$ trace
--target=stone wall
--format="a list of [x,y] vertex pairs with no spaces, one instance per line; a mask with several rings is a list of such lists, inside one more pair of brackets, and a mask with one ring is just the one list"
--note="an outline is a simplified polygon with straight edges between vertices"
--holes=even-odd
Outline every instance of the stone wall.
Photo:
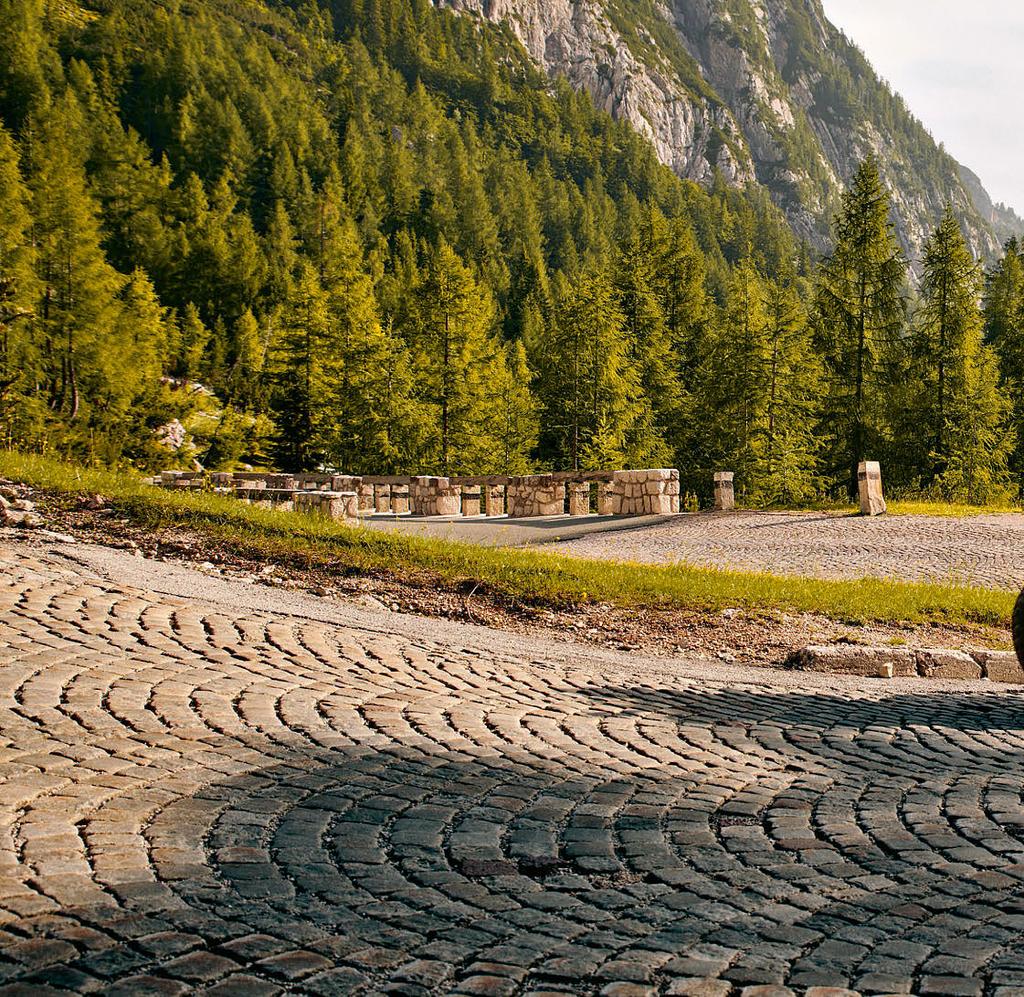
[[680,508],[680,495],[679,472],[675,469],[618,470],[613,476],[611,502],[613,515],[666,515],[678,513]]
[[419,516],[458,516],[461,512],[461,485],[453,485],[447,477],[420,476],[412,478],[409,488],[410,513]]
[[293,506],[295,511],[324,517],[337,521],[355,521],[358,517],[358,501],[356,492],[315,491],[306,491],[294,493]]
[[563,515],[565,510],[565,483],[551,475],[510,477],[507,487],[507,513],[510,518],[524,518]]
[[[592,514],[592,490],[596,488],[598,515],[669,515],[679,511],[679,473],[672,468],[604,472],[566,472],[508,477],[500,475],[465,477],[343,475],[335,474],[246,472],[238,473],[216,472],[211,474],[165,471],[153,483],[168,488],[212,489],[265,505],[282,506],[300,495],[354,495],[358,515],[468,516],[507,516],[514,518],[569,515],[579,517]],[[315,499],[301,499],[302,509],[319,508]],[[351,518],[346,500],[344,518]],[[329,507],[331,497],[322,501]]]

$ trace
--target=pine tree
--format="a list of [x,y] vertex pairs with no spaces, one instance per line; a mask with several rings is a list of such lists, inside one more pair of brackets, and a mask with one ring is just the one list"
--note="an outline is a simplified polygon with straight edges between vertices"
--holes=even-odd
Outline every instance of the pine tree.
[[0,125],[0,440],[7,442],[13,438],[32,438],[40,428],[41,416],[36,395],[39,358],[30,325],[36,292],[33,270],[34,250],[30,240],[29,194],[21,179],[16,148],[8,133]]
[[857,493],[857,465],[884,445],[888,420],[886,387],[897,379],[894,351],[906,324],[905,290],[907,266],[890,221],[891,204],[874,159],[869,157],[858,169],[842,198],[842,207],[836,223],[836,248],[820,268],[816,280],[814,318],[817,341],[825,360],[827,377],[823,429],[827,440],[830,471],[841,479],[845,472],[851,496]]
[[291,296],[285,305],[281,320],[281,329],[273,360],[274,406],[278,430],[276,457],[282,467],[289,470],[309,470],[322,465],[329,455],[331,437],[335,422],[334,404],[339,377],[337,352],[331,334],[331,318],[327,296],[320,284],[316,270],[310,263],[303,263],[300,267]]
[[916,417],[925,438],[931,465],[927,478],[938,483],[946,496],[980,502],[1005,486],[1007,441],[1002,428],[1005,406],[998,394],[996,360],[983,342],[983,318],[979,305],[982,286],[981,271],[968,249],[955,216],[949,209],[928,241],[924,251],[920,321],[915,346],[915,361],[921,375],[922,394]]
[[1011,239],[1005,246],[1004,256],[988,275],[986,283],[984,305],[986,339],[996,352],[999,361],[1001,389],[1010,402],[1010,421],[1012,429],[1012,447],[1010,465],[1019,488],[1024,488],[1024,262],[1018,242]]
[[118,295],[125,280],[107,263],[102,250],[97,206],[90,195],[83,166],[75,158],[76,138],[67,132],[80,119],[74,98],[68,95],[36,124],[30,149],[33,237],[37,250],[36,270],[42,293],[34,313],[42,345],[43,387],[49,412],[67,429],[86,420],[90,407],[118,389],[110,380],[123,374],[116,363],[125,346],[113,335],[119,311]]
[[587,269],[570,278],[558,274],[555,283],[555,319],[540,341],[541,356],[537,358],[544,411],[543,425],[546,436],[546,457],[573,470],[597,459],[593,443],[599,439],[601,460],[609,459],[611,453],[624,454],[627,448],[627,434],[630,427],[643,422],[645,403],[641,396],[637,371],[631,364],[624,317],[608,275],[603,270]]
[[490,385],[495,401],[490,408],[495,417],[495,425],[489,429],[488,435],[499,441],[500,448],[490,469],[497,473],[511,475],[527,474],[531,469],[533,451],[537,443],[539,427],[538,404],[530,389],[532,378],[524,345],[520,340],[508,344],[498,357],[489,376]]
[[417,295],[417,312],[412,337],[420,379],[420,396],[435,412],[435,464],[442,474],[468,473],[493,460],[495,441],[479,430],[480,425],[494,424],[487,409],[491,394],[487,378],[499,348],[493,338],[494,308],[492,299],[446,241],[442,240],[432,252]]

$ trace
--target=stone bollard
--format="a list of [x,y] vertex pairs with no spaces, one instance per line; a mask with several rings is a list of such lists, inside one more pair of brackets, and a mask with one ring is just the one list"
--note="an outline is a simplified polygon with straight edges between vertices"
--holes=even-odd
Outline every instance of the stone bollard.
[[392,489],[390,485],[385,484],[381,485],[374,485],[375,509],[376,513],[387,513],[391,511],[392,505]]
[[886,513],[887,507],[883,494],[880,464],[874,461],[869,461],[858,464],[858,484],[860,508],[861,514],[867,516],[878,516]]
[[504,515],[505,509],[505,485],[490,485],[483,488],[484,515],[491,517]]
[[463,486],[461,495],[462,515],[466,517],[473,517],[480,516],[481,512],[481,486]]
[[591,488],[588,482],[572,483],[568,484],[569,502],[569,516],[589,516],[591,509]]
[[391,510],[392,514],[401,515],[407,514],[410,510],[409,485],[391,485]]
[[600,516],[609,516],[617,514],[617,498],[616,487],[613,482],[601,482],[598,484],[597,503],[597,514]]
[[371,513],[375,511],[375,502],[374,485],[366,483],[361,483],[357,486],[358,506],[360,513],[366,512]]
[[731,511],[735,509],[734,485],[734,472],[723,471],[714,473],[714,488],[715,494],[714,507],[716,511]]

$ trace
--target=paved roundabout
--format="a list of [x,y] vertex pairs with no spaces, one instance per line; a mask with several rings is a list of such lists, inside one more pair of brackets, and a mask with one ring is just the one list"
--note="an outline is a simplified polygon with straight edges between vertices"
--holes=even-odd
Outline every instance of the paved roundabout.
[[678,662],[652,670],[643,661],[447,624],[363,611],[81,547],[7,546],[0,548],[0,987],[0,992],[410,994],[780,994],[842,987],[866,993],[1024,994],[1024,696],[978,683],[883,683]]

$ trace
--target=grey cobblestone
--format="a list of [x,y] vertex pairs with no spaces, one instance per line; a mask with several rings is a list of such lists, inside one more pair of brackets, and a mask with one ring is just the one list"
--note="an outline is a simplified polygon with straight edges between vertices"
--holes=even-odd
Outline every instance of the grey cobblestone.
[[1024,982],[1024,807],[1021,803],[1024,697],[1016,691],[883,685],[761,673],[743,680],[685,674],[651,682],[626,659],[598,667],[554,659],[543,646],[507,648],[453,627],[433,638],[400,617],[342,626],[297,611],[235,610],[223,603],[158,595],[104,581],[45,552],[16,548],[0,555],[0,992],[276,994],[662,994],[843,997],[848,993],[990,994],[1015,992]]

